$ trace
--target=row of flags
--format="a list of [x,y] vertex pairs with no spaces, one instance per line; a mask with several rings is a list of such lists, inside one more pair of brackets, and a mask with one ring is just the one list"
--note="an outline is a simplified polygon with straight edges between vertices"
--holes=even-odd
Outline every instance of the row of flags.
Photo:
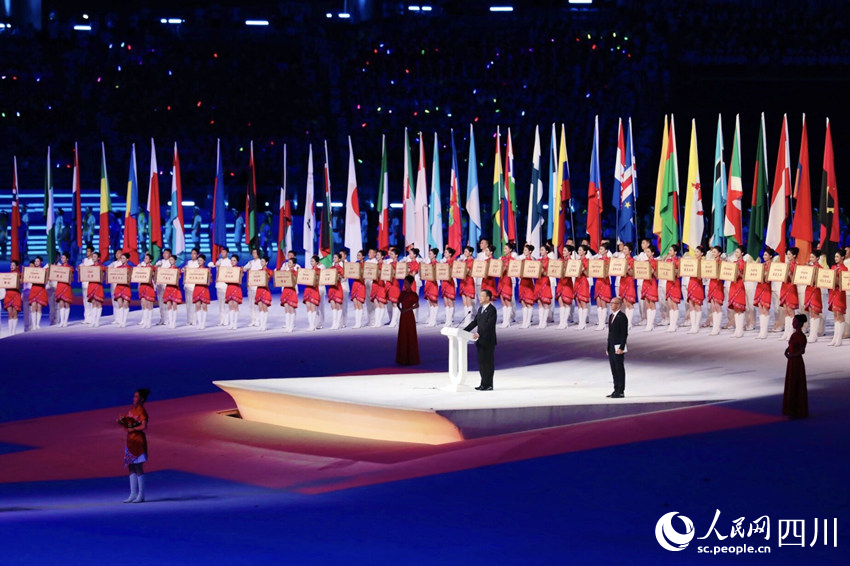
[[[766,245],[781,254],[787,249],[788,222],[792,220],[790,234],[806,259],[813,243],[807,131],[804,115],[800,153],[792,192],[787,116],[783,119],[772,191],[769,187],[764,115],[760,120],[746,243],[743,230],[744,218],[740,121],[737,115],[727,175],[722,124],[718,117],[708,241],[711,245],[724,245],[728,252],[746,244],[747,254],[759,256]],[[462,241],[459,171],[453,130],[448,207],[444,221],[438,138],[435,132],[430,194],[427,187],[425,146],[421,132],[415,181],[409,132],[405,129],[402,228],[406,245],[424,249],[450,247],[460,254]],[[705,215],[699,169],[695,120],[691,124],[684,211],[682,219],[675,122],[673,115],[665,116],[652,225],[662,255],[673,244],[685,244],[690,250],[704,242]],[[573,227],[573,208],[564,124],[557,142],[556,124],[552,124],[549,153],[548,186],[545,190],[539,127],[535,129],[525,240],[539,250],[545,235],[561,249],[566,241],[567,213]],[[619,120],[611,204],[616,213],[615,233],[617,241],[636,242],[638,235],[636,205],[638,190],[631,120]],[[504,242],[518,242],[515,167],[511,131],[507,130],[503,170],[501,130],[497,128],[491,208],[491,240],[500,256]],[[303,247],[306,258],[316,255],[329,266],[333,253],[331,189],[326,141],[324,150],[322,210],[318,226],[318,251],[316,247],[316,202],[312,144],[308,149],[308,168],[303,220]],[[819,215],[821,244],[840,241],[838,199],[830,125],[827,121]],[[597,250],[602,237],[603,186],[599,156],[599,116],[595,117],[585,224],[591,247]],[[363,249],[363,240],[353,146],[349,137],[348,181],[345,201],[344,246],[353,251]],[[467,244],[474,247],[483,233],[474,136],[471,125],[465,211],[468,219]],[[131,153],[124,222],[124,249],[137,264],[138,216],[141,209],[134,143]],[[151,164],[146,208],[150,224],[149,252],[157,261],[164,245],[155,144],[151,139]],[[217,145],[211,232],[213,258],[227,243],[224,179],[219,141]],[[176,142],[173,153],[170,221],[172,225],[170,247],[176,255],[186,251],[179,156]],[[287,250],[292,250],[292,203],[287,192],[287,148],[284,144],[279,209],[277,264],[282,265]],[[258,201],[253,146],[251,142],[245,206],[245,244],[252,248],[258,245]],[[383,136],[378,199],[378,248],[389,247],[389,208],[386,140]],[[102,144],[99,241],[101,257],[108,256],[110,245],[109,216],[112,211],[105,150]],[[48,147],[44,200],[49,262],[56,260],[56,233],[50,151]],[[75,143],[72,189],[73,241],[82,249],[82,225],[78,155]],[[17,161],[13,170],[12,257],[20,261]]]

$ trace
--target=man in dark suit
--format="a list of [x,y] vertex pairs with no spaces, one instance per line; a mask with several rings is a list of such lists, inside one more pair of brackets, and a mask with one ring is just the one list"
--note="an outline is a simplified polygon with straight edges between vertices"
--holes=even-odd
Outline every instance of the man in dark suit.
[[625,314],[621,311],[622,299],[618,297],[609,302],[613,313],[609,318],[609,327],[606,352],[609,358],[614,384],[614,391],[606,397],[613,398],[624,398],[625,380],[624,355],[627,350],[626,345],[628,334],[628,320]]
[[479,294],[479,300],[481,304],[472,322],[463,329],[470,332],[473,328],[478,328],[478,332],[473,333],[476,347],[481,384],[474,389],[481,391],[493,391],[494,353],[497,342],[496,331],[497,312],[492,302],[492,294],[490,290],[484,288]]

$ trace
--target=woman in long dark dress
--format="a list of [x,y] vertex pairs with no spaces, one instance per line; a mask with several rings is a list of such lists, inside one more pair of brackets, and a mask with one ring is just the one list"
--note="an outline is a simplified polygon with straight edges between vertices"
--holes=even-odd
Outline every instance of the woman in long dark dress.
[[400,365],[418,365],[420,361],[418,346],[418,340],[416,328],[415,309],[418,309],[419,303],[418,293],[412,289],[416,279],[409,274],[404,280],[404,285],[396,307],[400,309],[400,316],[397,342],[396,363]]
[[807,320],[806,315],[798,314],[793,317],[792,324],[794,331],[789,340],[788,347],[785,352],[787,363],[783,401],[783,414],[792,418],[808,418],[808,404],[805,365],[802,357],[805,352],[807,341],[806,337],[802,330]]

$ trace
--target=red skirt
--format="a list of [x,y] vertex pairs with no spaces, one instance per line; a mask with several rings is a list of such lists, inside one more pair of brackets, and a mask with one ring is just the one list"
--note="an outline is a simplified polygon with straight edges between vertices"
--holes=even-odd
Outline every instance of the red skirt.
[[606,302],[610,302],[612,298],[612,294],[611,281],[609,277],[604,277],[595,280],[594,291],[594,297],[597,301],[602,300]]
[[138,291],[139,296],[140,300],[145,300],[151,302],[157,302],[156,293],[154,287],[150,284],[139,284]]
[[426,299],[430,302],[437,303],[439,296],[439,286],[437,282],[431,281],[425,281],[424,286],[424,295]]
[[393,304],[397,304],[401,294],[401,291],[399,285],[396,281],[392,281],[387,284],[386,291],[387,300]]
[[[828,306],[829,310],[837,314],[846,314],[846,295],[845,291],[838,289],[829,290],[828,299]],[[7,295],[8,297],[8,290]]]
[[498,288],[498,295],[504,300],[511,300],[513,297],[513,281],[511,277],[504,276],[499,279]]
[[709,303],[710,302],[722,305],[724,301],[725,295],[723,280],[717,279],[712,279],[709,281],[708,296]]
[[691,277],[689,280],[687,289],[688,301],[697,305],[703,305],[705,298],[705,290],[701,279]]
[[131,300],[131,288],[127,285],[120,284],[115,286],[115,289],[113,295],[113,300],[118,299],[123,299],[129,301]]
[[519,301],[526,304],[533,304],[537,299],[535,287],[533,280],[530,278],[520,278],[519,287]]
[[557,298],[567,304],[571,304],[574,298],[574,292],[572,279],[568,277],[563,277],[558,280],[556,291]]
[[635,280],[632,276],[620,276],[620,285],[618,294],[623,300],[633,304],[637,302],[637,294]]
[[176,304],[183,304],[183,298],[182,293],[179,287],[168,285],[165,289],[163,295],[163,303],[172,302]]
[[746,309],[746,295],[743,279],[738,279],[730,284],[729,295],[727,301],[729,309],[730,308],[737,311],[742,311]]
[[102,303],[103,303],[105,298],[104,291],[102,283],[92,282],[88,282],[87,297],[88,302],[96,301]]
[[770,309],[771,303],[771,285],[768,281],[767,283],[758,283],[754,295],[753,302],[754,306],[759,306]]
[[372,287],[370,295],[370,300],[378,302],[382,304],[387,304],[387,294],[386,289],[385,282],[376,280],[373,280]]
[[195,285],[192,295],[192,302],[197,303],[210,304],[210,292],[208,286],[200,285]]
[[782,283],[780,291],[780,296],[779,300],[780,306],[786,306],[795,309],[799,308],[799,298],[796,286],[792,283]]
[[822,306],[821,289],[816,287],[807,286],[805,291],[804,308],[818,314],[822,312],[823,308]]
[[475,297],[475,283],[473,277],[465,277],[460,283],[460,292],[461,296],[463,296],[474,299]]
[[457,293],[454,280],[445,280],[441,282],[441,292],[445,302],[445,300],[456,301]]
[[643,280],[641,287],[641,299],[656,302],[658,301],[658,281],[653,278],[651,279]]
[[42,306],[48,306],[48,297],[45,286],[40,285],[32,285],[29,296],[28,301],[30,305],[38,303]]
[[10,309],[14,309],[17,311],[22,311],[22,299],[20,291],[17,289],[7,289],[3,304],[6,310]]
[[366,299],[366,286],[364,281],[360,280],[351,280],[350,301],[358,300],[360,303],[364,303]]
[[344,299],[344,295],[341,283],[333,286],[327,286],[327,293],[328,301],[338,304],[342,304]]
[[589,303],[591,299],[590,288],[589,282],[586,276],[575,277],[573,288],[574,288],[575,299],[582,302]]
[[491,291],[493,299],[498,295],[496,279],[491,277],[485,277],[487,278],[482,278],[481,283],[481,291],[486,289]]
[[255,292],[255,296],[254,300],[256,305],[261,303],[270,306],[272,302],[272,296],[269,288],[265,287],[257,287]]
[[225,296],[225,302],[229,302],[233,301],[237,303],[237,304],[241,304],[243,300],[243,296],[241,286],[242,285],[228,284],[226,289]]
[[309,286],[304,289],[302,301],[303,303],[308,304],[319,305],[320,301],[320,296],[319,292],[318,287],[313,287]]
[[70,284],[62,282],[58,282],[56,288],[55,295],[55,299],[57,302],[61,301],[69,303],[73,302],[73,294],[72,289]]
[[551,283],[548,277],[544,276],[536,280],[534,288],[536,299],[545,305],[551,304],[553,296],[552,292]]
[[674,280],[666,282],[666,298],[673,301],[674,303],[679,304],[682,299],[682,292],[680,280],[678,278]]
[[298,297],[297,288],[282,288],[281,293],[281,306],[289,306],[293,308],[298,308]]

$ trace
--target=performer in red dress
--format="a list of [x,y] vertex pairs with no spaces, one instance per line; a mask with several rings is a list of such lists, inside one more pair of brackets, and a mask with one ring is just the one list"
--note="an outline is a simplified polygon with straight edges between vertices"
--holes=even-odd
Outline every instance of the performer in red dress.
[[465,311],[465,316],[461,326],[465,326],[471,321],[472,317],[474,302],[476,296],[474,279],[471,275],[471,271],[474,259],[472,255],[474,250],[471,246],[466,246],[463,251],[463,255],[456,260],[465,262],[467,266],[467,274],[459,283],[460,293]]
[[511,260],[516,259],[515,244],[511,242],[506,242],[503,247],[503,254],[499,261],[502,261],[502,271],[503,275],[499,278],[497,292],[493,296],[499,296],[501,300],[503,321],[500,327],[507,328],[510,326],[513,316],[513,305],[514,285],[513,278],[507,276],[508,267]]
[[[497,278],[487,275],[481,278],[480,289],[486,289],[490,290],[492,296],[496,296],[497,292]],[[500,260],[494,259],[495,247],[496,246],[490,245],[481,253],[480,253],[477,259],[489,261],[491,260],[496,261]]]
[[[538,305],[538,328],[546,328],[552,303],[553,295],[550,278],[547,276],[547,272],[550,260],[555,258],[553,251],[553,246],[549,243],[545,243],[542,248],[541,253],[541,275],[534,282],[534,296]],[[486,288],[482,286],[482,290]]]
[[[722,308],[725,298],[725,293],[723,280],[717,278],[708,280],[708,289],[706,298],[709,303],[709,311],[711,318],[711,322],[712,330],[710,335],[718,335],[721,329],[722,315]],[[709,251],[705,261],[716,261],[719,267],[723,252],[721,246],[714,246]]]
[[[523,320],[520,328],[530,328],[533,312],[533,306],[537,298],[533,279],[529,277],[522,277],[519,279],[518,292],[518,298],[523,310]],[[534,246],[530,244],[525,244],[523,248],[523,255],[520,259],[523,261],[529,261],[533,260],[532,254],[534,250]]]
[[730,284],[727,305],[728,311],[732,311],[734,315],[735,330],[733,337],[738,338],[743,337],[744,331],[744,313],[746,309],[746,294],[743,279],[743,275],[745,267],[745,262],[743,258],[745,251],[742,246],[738,246],[733,253],[729,260],[738,264],[738,278]]
[[[444,327],[453,326],[454,310],[457,293],[455,280],[451,276],[446,280],[440,281],[440,288],[443,300],[445,311],[445,316]],[[449,264],[449,274],[452,268],[457,251],[449,246],[445,246],[442,262]]]
[[[199,330],[205,329],[205,326],[208,313],[208,308],[211,301],[211,297],[209,289],[209,284],[204,285],[195,283],[192,287],[192,295],[191,300],[194,307],[193,311],[196,316],[197,326]],[[204,254],[198,254],[196,261],[199,268],[208,270],[206,258]],[[186,289],[190,288],[187,284]]]
[[633,253],[634,251],[632,243],[623,243],[621,247],[621,255],[627,259],[627,264],[626,275],[620,277],[618,295],[623,301],[623,307],[630,329],[633,325],[635,306],[637,299],[636,282],[634,276],[634,260]]
[[[285,322],[284,329],[286,333],[292,333],[294,329],[296,309],[298,308],[298,292],[297,285],[290,287],[285,287],[281,288],[281,304],[285,309]],[[283,271],[292,271],[297,279],[298,266],[294,254],[292,257],[288,257],[282,268]],[[354,292],[352,287],[352,298],[354,298]]]
[[[429,314],[427,326],[433,327],[436,326],[439,304],[439,283],[436,281],[425,280],[423,287],[424,287],[423,293],[429,307]],[[427,259],[425,263],[436,266],[439,253],[439,248],[429,248]]]
[[[302,302],[307,306],[308,330],[313,331],[318,330],[317,309],[320,302],[319,288],[318,283],[313,286],[305,286],[302,296]],[[307,269],[313,269],[318,275],[321,271],[319,264],[319,257],[315,255],[310,258],[310,265]]]
[[[114,320],[113,324],[117,324],[120,328],[125,328],[131,299],[131,288],[129,284],[116,284],[112,293]],[[131,255],[122,252],[115,267],[123,269],[130,269],[129,260]]]
[[792,418],[805,418],[809,416],[805,365],[803,358],[806,349],[807,339],[802,329],[806,322],[806,316],[801,313],[791,318],[794,331],[789,340],[785,355],[787,360],[782,414]]
[[[399,302],[401,291],[400,282],[394,279],[384,283],[386,288],[386,295],[388,303],[392,309],[391,317],[389,327],[397,327],[399,323],[400,309],[394,308]],[[388,258],[386,261],[392,265],[394,277],[399,260],[399,253],[397,247],[390,247],[388,251]]]
[[[102,306],[105,298],[103,286],[102,282],[90,282],[88,283],[86,300],[92,304],[92,327],[95,328],[99,327],[100,320],[102,313]],[[101,273],[104,269],[101,263],[99,251],[92,251],[92,266],[100,267]]]
[[118,420],[118,424],[124,427],[127,431],[127,436],[124,454],[124,465],[129,469],[130,496],[123,503],[141,503],[145,501],[145,485],[143,465],[147,460],[148,449],[145,431],[149,420],[144,405],[149,395],[149,389],[139,389],[134,394],[132,405],[125,415],[121,415]]
[[[22,298],[20,288],[14,289],[6,289],[6,293],[3,302],[3,308],[8,312],[8,328],[10,336],[15,334],[18,320],[18,313],[22,311]],[[11,260],[9,273],[18,273],[19,288],[20,286],[20,266],[19,261]]]
[[340,329],[342,322],[342,306],[344,299],[344,295],[342,282],[342,278],[344,274],[344,268],[341,254],[335,253],[333,259],[333,263],[331,269],[335,269],[338,274],[338,279],[336,285],[327,285],[327,297],[331,307],[333,320],[331,329]]
[[[73,292],[70,283],[62,282],[57,282],[55,292],[55,300],[59,309],[59,327],[67,327],[70,313],[70,305],[73,301]],[[73,277],[74,269],[69,263],[69,256],[65,253],[61,253],[59,265],[70,269]]]
[[[364,305],[366,300],[366,285],[361,272],[361,277],[358,279],[351,279],[350,298],[354,305],[355,311],[355,323],[354,328],[362,328],[363,324]],[[361,271],[365,261],[365,251],[360,249],[357,253],[355,263],[361,264]]]
[[799,296],[797,288],[793,282],[799,249],[796,247],[791,247],[786,251],[785,262],[789,267],[788,281],[782,283],[780,290],[779,305],[785,312],[785,325],[783,333],[779,340],[788,340],[793,332],[792,321],[794,315],[799,306]]
[[[809,329],[808,342],[813,343],[817,342],[821,327],[822,321],[821,314],[823,310],[822,299],[822,290],[815,285],[809,285],[805,287],[804,308],[809,313]],[[817,268],[826,266],[820,265],[821,250],[812,250],[809,257],[808,265]]]
[[[238,326],[238,320],[239,308],[243,301],[243,296],[241,282],[241,277],[239,284],[227,283],[225,294],[225,301],[229,307],[228,323],[228,329],[233,330],[237,330]],[[230,256],[231,267],[239,267],[238,261],[239,257],[236,253]]]
[[772,249],[766,246],[762,258],[765,268],[765,281],[757,283],[753,298],[753,305],[759,309],[759,334],[757,339],[767,339],[768,329],[771,304],[772,287],[770,282],[766,281],[768,269],[777,253]]
[[[594,298],[596,303],[598,323],[595,330],[600,331],[605,330],[608,319],[608,305],[612,298],[612,289],[610,276],[603,277],[594,279]],[[606,241],[602,241],[595,259],[604,261],[606,268],[606,274],[610,262],[609,253]]]
[[386,306],[388,301],[387,296],[387,285],[392,282],[387,282],[380,280],[380,274],[381,268],[384,262],[385,254],[384,250],[377,250],[375,259],[378,265],[378,277],[372,281],[370,296],[370,300],[373,304],[375,309],[375,315],[373,327],[379,327],[384,325],[384,321],[387,316],[386,311]]
[[[558,279],[555,292],[559,306],[559,329],[563,329],[567,328],[570,316],[571,305],[575,296],[572,277],[564,276]],[[565,265],[572,257],[574,250],[573,246],[569,245],[565,245],[561,250],[562,257],[561,258]]]
[[834,318],[834,330],[833,339],[828,346],[842,346],[844,331],[846,325],[845,318],[847,305],[846,300],[846,293],[841,288],[841,282],[842,273],[848,271],[848,267],[844,264],[845,258],[845,252],[840,250],[834,254],[834,265],[830,268],[836,272],[836,287],[829,290],[828,297],[828,309],[833,312]]
[[142,309],[142,318],[139,324],[142,328],[150,328],[152,323],[152,318],[153,306],[157,299],[154,284],[155,270],[151,253],[145,253],[143,261],[137,267],[142,267],[151,268],[152,278],[149,283],[138,283],[138,293]]
[[674,278],[665,282],[666,298],[669,324],[667,332],[677,332],[679,313],[679,306],[682,300],[682,293],[681,282],[679,278],[680,248],[678,244],[673,244],[668,248],[667,255],[664,259],[665,262],[673,263],[674,267]]
[[418,294],[413,289],[415,282],[414,276],[408,274],[404,280],[404,286],[397,307],[401,312],[397,340],[396,363],[400,365],[418,365],[420,361],[415,316],[414,312],[418,307],[419,299]]
[[[33,283],[31,287],[28,299],[31,319],[31,328],[34,330],[40,329],[40,324],[42,308],[48,305],[48,296],[45,285]],[[42,265],[42,257],[36,256],[33,262],[33,267],[45,269]]]
[[574,279],[573,287],[578,310],[578,323],[577,330],[585,330],[589,316],[589,305],[591,298],[591,292],[590,283],[587,276],[590,256],[590,250],[589,246],[585,244],[581,244],[577,249],[577,258],[582,264],[580,275]]
[[[172,329],[176,329],[177,319],[177,310],[179,305],[183,303],[183,298],[179,283],[180,276],[178,271],[178,279],[176,283],[172,285],[166,285],[163,295],[163,301],[166,306],[168,318],[168,327]],[[177,269],[175,255],[169,258],[168,268]]]
[[[266,331],[268,318],[269,308],[272,302],[272,297],[269,286],[270,282],[263,286],[257,286],[255,291],[254,300],[258,310],[258,329],[261,331]],[[261,270],[265,270],[269,282],[273,281],[274,275],[273,271],[268,267],[269,258],[266,256],[260,256]]]

